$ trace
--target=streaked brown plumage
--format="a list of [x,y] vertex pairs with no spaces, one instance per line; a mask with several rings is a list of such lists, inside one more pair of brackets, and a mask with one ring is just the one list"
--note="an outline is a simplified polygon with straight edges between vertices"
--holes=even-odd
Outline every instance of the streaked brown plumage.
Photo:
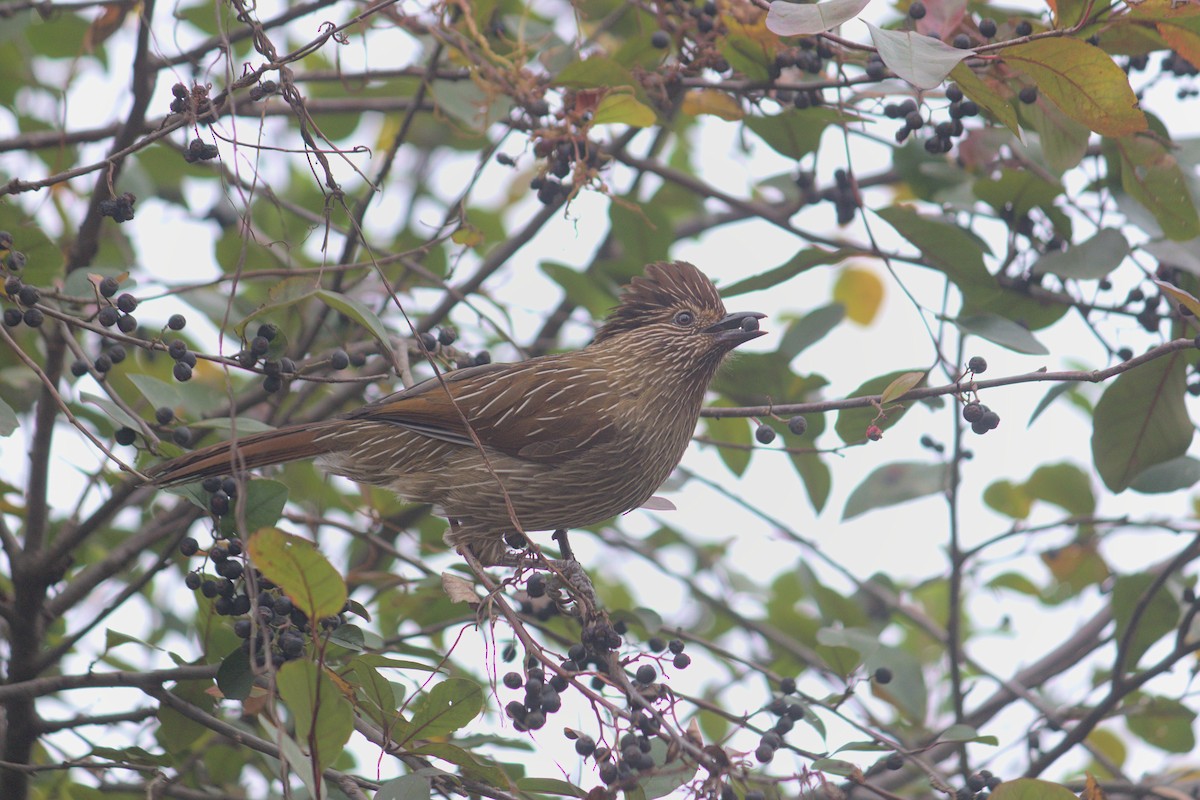
[[[173,484],[312,457],[328,472],[391,489],[409,500],[433,503],[452,523],[446,539],[451,546],[468,545],[485,566],[506,562],[503,535],[514,528],[496,478],[503,482],[524,531],[540,531],[591,525],[644,504],[677,464],[694,432],[704,394],[723,357],[740,344],[762,335],[756,321],[765,315],[749,312],[728,314],[712,282],[691,264],[656,262],[625,287],[619,305],[610,313],[591,344],[581,350],[538,357],[517,364],[490,364],[446,373],[444,386],[434,378],[336,418],[250,435],[204,448],[158,466],[150,474],[157,484]],[[461,411],[485,447],[493,475],[463,425]]]

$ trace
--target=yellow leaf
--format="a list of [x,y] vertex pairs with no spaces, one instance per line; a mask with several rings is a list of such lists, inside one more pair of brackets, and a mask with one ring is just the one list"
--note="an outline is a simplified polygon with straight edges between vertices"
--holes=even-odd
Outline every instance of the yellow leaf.
[[865,326],[871,323],[877,313],[883,298],[883,284],[874,272],[861,268],[849,267],[842,270],[834,287],[833,299],[845,307],[847,317],[858,324]]
[[881,404],[887,404],[899,398],[920,384],[925,378],[925,372],[914,371],[902,374],[892,381],[881,394]]
[[1106,52],[1076,39],[1056,38],[1035,40],[1004,49],[1001,53],[1005,63],[1021,70],[1034,80],[1041,95],[1050,99],[1064,114],[1094,131],[1106,136],[1121,137],[1145,130],[1148,124],[1126,75]]
[[727,93],[713,89],[695,89],[687,91],[683,99],[681,108],[682,113],[692,116],[704,114],[712,115],[728,121],[736,121],[743,118],[744,112],[737,100]]
[[1166,294],[1168,295],[1178,303],[1192,312],[1193,316],[1200,317],[1200,301],[1195,297],[1186,291],[1175,286],[1158,280],[1152,281]]
[[452,241],[458,244],[473,248],[478,246],[485,241],[485,236],[479,229],[468,223],[464,223],[461,227],[454,232],[451,237]]

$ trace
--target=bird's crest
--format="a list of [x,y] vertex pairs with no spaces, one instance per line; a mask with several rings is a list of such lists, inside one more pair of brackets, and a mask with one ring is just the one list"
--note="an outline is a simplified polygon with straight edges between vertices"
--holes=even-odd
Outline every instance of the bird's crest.
[[700,314],[718,319],[725,315],[725,307],[713,283],[698,268],[687,262],[653,262],[646,267],[644,275],[635,277],[623,289],[619,304],[609,315],[595,337],[598,342],[624,331],[630,331],[656,319],[663,309],[686,307]]

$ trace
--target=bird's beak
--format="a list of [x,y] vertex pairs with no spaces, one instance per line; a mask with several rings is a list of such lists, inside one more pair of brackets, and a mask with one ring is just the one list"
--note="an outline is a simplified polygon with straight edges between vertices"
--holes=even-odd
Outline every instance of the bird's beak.
[[703,329],[704,333],[713,335],[716,340],[734,347],[767,333],[759,329],[758,320],[765,318],[765,314],[757,312],[737,312],[729,314],[718,322]]

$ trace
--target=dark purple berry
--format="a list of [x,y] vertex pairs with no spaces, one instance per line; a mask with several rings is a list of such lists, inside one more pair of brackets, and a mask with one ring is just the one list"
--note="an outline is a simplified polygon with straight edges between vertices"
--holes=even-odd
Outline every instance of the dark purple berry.
[[755,439],[761,444],[770,444],[776,437],[776,433],[773,428],[764,424],[760,424],[755,431]]
[[131,313],[136,309],[138,302],[136,298],[130,293],[123,293],[117,297],[116,302],[117,308],[121,311],[127,314]]
[[181,314],[173,314],[168,320],[167,324],[169,329],[176,331],[182,330],[186,325],[186,318]]
[[159,425],[168,425],[174,418],[174,412],[172,408],[167,406],[163,406],[155,409],[155,418]]
[[99,285],[99,291],[101,295],[106,298],[111,298],[119,290],[120,282],[114,277],[109,276],[102,279]]
[[181,382],[185,382],[191,379],[193,372],[192,367],[183,361],[179,361],[174,364],[172,372],[175,379]]
[[343,350],[339,349],[334,351],[330,357],[330,365],[333,370],[341,370],[347,368],[349,365],[349,355]]
[[44,321],[44,315],[42,311],[36,308],[26,309],[22,317],[24,323],[30,327],[36,328],[41,326]]
[[880,684],[889,684],[893,678],[893,673],[891,669],[886,667],[878,667],[873,674],[873,679]]
[[985,359],[979,356],[974,356],[969,359],[968,365],[968,369],[975,374],[983,374],[987,369],[988,365]]
[[657,672],[654,666],[647,664],[643,664],[636,670],[636,680],[643,685],[648,685],[653,684],[657,677]]
[[23,313],[18,308],[9,307],[4,310],[4,324],[8,327],[15,327],[21,324],[23,317]]
[[120,317],[119,311],[115,307],[107,306],[100,310],[98,315],[97,320],[103,327],[111,327],[117,323]]
[[190,429],[183,427],[179,427],[174,430],[172,434],[172,440],[180,446],[186,446],[190,444],[192,437]]
[[114,439],[119,445],[128,446],[133,444],[136,439],[136,433],[133,428],[123,427],[116,431]]
[[910,4],[908,11],[908,16],[914,20],[919,20],[925,17],[927,12],[924,3],[919,0],[916,0]]

